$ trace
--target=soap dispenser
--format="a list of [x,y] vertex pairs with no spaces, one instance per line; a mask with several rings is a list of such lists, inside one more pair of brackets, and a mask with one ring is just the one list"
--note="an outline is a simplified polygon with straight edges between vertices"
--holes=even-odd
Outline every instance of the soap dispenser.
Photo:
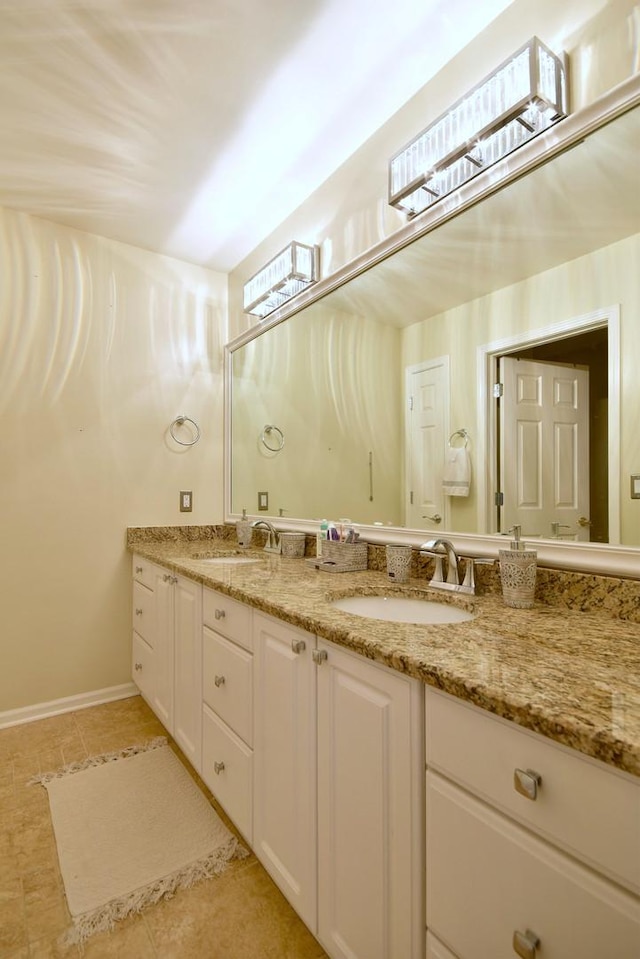
[[520,538],[521,528],[518,524],[508,530],[513,536],[509,549],[499,549],[501,583],[504,601],[507,606],[515,608],[530,608],[534,605],[537,568],[537,551],[527,548]]
[[250,547],[252,541],[253,527],[247,516],[246,508],[243,508],[242,513],[242,518],[236,522],[236,529],[238,544],[242,547]]

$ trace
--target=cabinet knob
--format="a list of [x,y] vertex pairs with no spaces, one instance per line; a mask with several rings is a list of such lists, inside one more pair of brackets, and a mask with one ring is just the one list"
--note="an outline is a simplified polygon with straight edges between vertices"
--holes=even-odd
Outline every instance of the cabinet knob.
[[140,575],[143,571],[143,567],[141,566],[136,566],[135,568],[135,572]]
[[225,684],[225,676],[223,675],[216,675],[214,679],[214,683],[216,687],[219,687]]
[[143,613],[143,609],[141,608],[136,608],[135,610],[135,614],[140,617]]
[[536,954],[540,941],[536,934],[530,930],[526,930],[526,932],[522,933],[518,931],[514,932],[513,939],[513,948],[516,954],[523,959],[535,959]]
[[136,671],[141,671],[143,667],[142,668],[142,663],[138,662],[137,661],[134,665],[135,672]]
[[214,771],[218,776],[225,769],[225,765],[223,761],[219,762],[214,762]]
[[163,574],[163,581],[166,582],[172,582],[172,578],[171,574],[167,573]]
[[312,658],[315,664],[319,666],[328,659],[328,654],[326,650],[320,649],[314,649],[312,652]]
[[304,640],[296,639],[297,640],[292,640],[291,645],[292,651],[298,655],[306,649],[306,644]]
[[218,609],[215,609],[214,615],[216,620],[224,619],[225,617],[225,611],[226,610],[217,608]]
[[514,786],[517,791],[526,798],[533,801],[537,800],[538,789],[542,782],[542,778],[536,771],[529,769],[524,770],[517,768],[514,771]]

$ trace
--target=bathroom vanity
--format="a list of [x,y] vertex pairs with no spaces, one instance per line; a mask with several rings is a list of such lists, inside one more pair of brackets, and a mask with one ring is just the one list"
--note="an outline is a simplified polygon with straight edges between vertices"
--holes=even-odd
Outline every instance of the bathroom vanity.
[[456,603],[456,597],[435,596],[425,581],[413,578],[407,587],[391,587],[381,571],[329,575],[312,569],[303,561],[234,548],[233,540],[156,539],[150,530],[128,531],[133,560],[133,677],[147,700],[290,902],[333,959],[507,959],[521,957],[633,959],[640,947],[640,624],[598,613],[584,613],[537,603],[533,610],[508,610],[495,594],[465,600],[473,618],[461,623],[419,626],[366,619],[333,607],[332,597],[390,591]]

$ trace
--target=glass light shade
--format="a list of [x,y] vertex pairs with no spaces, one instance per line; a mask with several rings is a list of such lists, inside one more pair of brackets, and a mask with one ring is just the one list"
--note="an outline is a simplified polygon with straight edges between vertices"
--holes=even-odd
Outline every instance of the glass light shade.
[[567,115],[567,87],[565,62],[534,37],[468,94],[461,99],[392,158],[389,165],[389,204],[412,216],[417,215],[442,197]]
[[262,318],[317,281],[319,272],[319,248],[292,241],[289,245],[271,260],[244,285],[244,312]]

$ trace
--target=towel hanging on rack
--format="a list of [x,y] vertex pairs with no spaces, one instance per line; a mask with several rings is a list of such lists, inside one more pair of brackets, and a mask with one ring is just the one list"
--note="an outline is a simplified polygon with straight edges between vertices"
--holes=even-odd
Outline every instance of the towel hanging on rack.
[[464,445],[460,447],[449,446],[446,452],[443,473],[443,491],[444,495],[466,497],[470,494],[471,472],[471,462],[467,447],[468,433],[464,430],[459,430],[450,437],[449,445],[454,436],[459,435],[464,438]]

